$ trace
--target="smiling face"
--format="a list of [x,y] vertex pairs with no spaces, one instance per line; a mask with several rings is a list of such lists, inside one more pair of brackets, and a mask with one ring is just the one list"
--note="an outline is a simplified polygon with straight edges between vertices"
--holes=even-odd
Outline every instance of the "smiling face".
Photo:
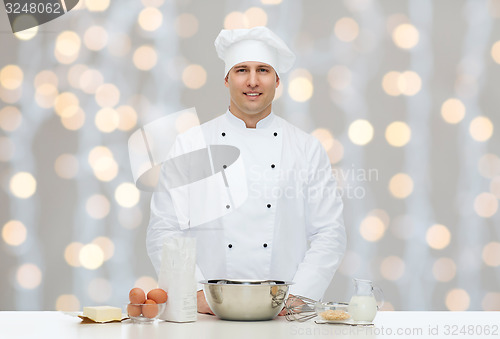
[[274,98],[276,89],[279,85],[280,80],[275,71],[270,65],[261,62],[247,61],[235,65],[228,73],[225,79],[225,86],[229,88],[231,100],[230,103],[230,111],[236,116],[245,121],[257,121],[267,116],[271,112],[272,102]]

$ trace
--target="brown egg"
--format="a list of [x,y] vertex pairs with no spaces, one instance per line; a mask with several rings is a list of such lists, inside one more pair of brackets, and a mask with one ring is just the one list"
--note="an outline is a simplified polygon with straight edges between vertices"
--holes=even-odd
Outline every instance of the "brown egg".
[[167,300],[168,296],[166,292],[162,289],[158,288],[150,291],[147,295],[147,299],[150,299],[154,301],[158,304],[165,303]]
[[141,315],[142,307],[139,305],[135,305],[129,304],[127,307],[127,311],[129,316],[133,317],[137,317]]
[[142,305],[142,313],[145,317],[149,318],[153,318],[157,316],[158,312],[158,306],[153,300],[147,299],[144,305]]
[[142,304],[144,303],[146,299],[145,292],[140,288],[133,288],[129,293],[129,299],[132,304]]

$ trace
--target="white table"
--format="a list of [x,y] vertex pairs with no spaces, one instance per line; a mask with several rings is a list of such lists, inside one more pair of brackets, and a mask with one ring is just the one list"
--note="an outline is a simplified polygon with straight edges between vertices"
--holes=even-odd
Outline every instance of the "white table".
[[282,316],[270,321],[246,322],[223,321],[213,316],[198,314],[198,321],[191,323],[173,323],[161,321],[153,324],[134,324],[127,320],[121,323],[99,324],[82,324],[80,318],[60,312],[0,312],[0,339],[18,339],[22,338],[37,339],[47,338],[54,339],[110,339],[117,338],[134,339],[138,338],[191,339],[209,338],[224,339],[251,339],[308,338],[470,338],[500,338],[500,312],[378,312],[374,327],[359,327],[319,324],[309,321],[303,323],[287,322]]

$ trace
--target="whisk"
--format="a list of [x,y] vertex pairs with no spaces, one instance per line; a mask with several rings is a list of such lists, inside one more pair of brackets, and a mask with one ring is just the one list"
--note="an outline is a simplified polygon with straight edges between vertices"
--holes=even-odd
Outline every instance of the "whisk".
[[313,318],[317,315],[315,309],[316,301],[312,299],[298,295],[291,296],[286,300],[285,307],[286,311],[285,316],[286,320],[290,321],[294,321],[303,322]]

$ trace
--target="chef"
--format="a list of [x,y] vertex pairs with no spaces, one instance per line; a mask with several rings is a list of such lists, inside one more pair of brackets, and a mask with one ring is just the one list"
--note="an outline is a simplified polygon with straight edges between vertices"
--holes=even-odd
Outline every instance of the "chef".
[[[292,67],[295,57],[283,41],[265,26],[249,29],[222,30],[215,41],[216,53],[225,62],[224,81],[230,96],[229,108],[224,114],[200,126],[204,145],[230,145],[238,148],[243,162],[248,197],[240,206],[231,206],[231,202],[221,202],[228,211],[223,216],[195,227],[181,225],[167,189],[154,193],[151,202],[151,215],[147,233],[148,254],[158,272],[160,264],[161,249],[165,238],[177,235],[194,236],[197,241],[197,280],[214,279],[269,279],[291,281],[290,294],[305,296],[317,300],[322,298],[340,264],[347,243],[342,215],[343,203],[337,191],[328,156],[318,140],[273,113],[272,103],[282,75]],[[173,157],[201,148],[199,138],[191,130],[178,136],[171,152]],[[212,313],[199,284],[198,299],[198,313]],[[186,206],[194,214],[204,206]],[[215,201],[207,190],[205,200]],[[162,170],[162,177],[168,175]]]

